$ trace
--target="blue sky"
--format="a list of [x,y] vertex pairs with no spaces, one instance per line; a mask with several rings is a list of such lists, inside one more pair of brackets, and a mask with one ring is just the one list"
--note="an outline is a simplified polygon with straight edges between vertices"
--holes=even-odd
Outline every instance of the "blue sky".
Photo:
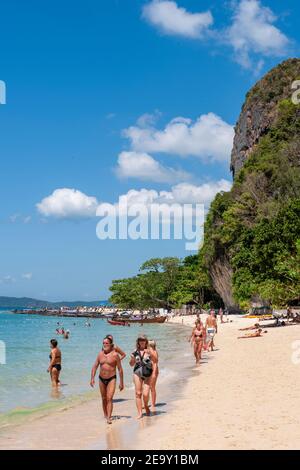
[[229,166],[233,129],[247,90],[270,68],[286,58],[299,56],[299,29],[300,5],[296,0],[276,1],[241,0],[228,2],[197,0],[164,1],[136,0],[34,1],[22,2],[13,0],[1,3],[0,58],[0,79],[6,83],[6,105],[0,105],[1,206],[0,219],[1,257],[0,268],[0,295],[25,296],[55,300],[83,299],[90,300],[107,298],[110,280],[134,274],[143,261],[154,256],[186,256],[185,245],[183,240],[99,240],[96,236],[96,208],[102,203],[116,203],[120,195],[150,204],[166,197],[175,202],[204,202],[207,208],[216,191],[229,189],[231,182]]

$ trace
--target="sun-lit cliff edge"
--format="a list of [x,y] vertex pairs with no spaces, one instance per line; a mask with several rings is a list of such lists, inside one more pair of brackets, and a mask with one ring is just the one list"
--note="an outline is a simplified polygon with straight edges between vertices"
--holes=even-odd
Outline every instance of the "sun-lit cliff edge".
[[204,245],[202,251],[214,287],[227,306],[241,305],[248,306],[253,299],[268,301],[277,305],[299,302],[300,296],[300,106],[292,102],[292,83],[300,77],[300,59],[289,59],[268,72],[248,93],[236,126],[231,161],[234,183],[231,192],[218,194],[212,204],[206,221]]

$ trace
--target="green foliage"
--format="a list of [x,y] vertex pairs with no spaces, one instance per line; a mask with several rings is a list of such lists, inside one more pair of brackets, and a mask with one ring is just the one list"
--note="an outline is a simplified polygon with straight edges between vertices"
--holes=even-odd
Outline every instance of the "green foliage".
[[183,304],[192,303],[202,307],[205,302],[213,302],[220,306],[220,299],[211,287],[210,279],[206,269],[203,265],[203,261],[199,255],[185,257],[183,261],[177,258],[154,258],[147,261],[140,267],[140,274],[131,278],[117,280],[113,281],[110,289],[112,293],[109,301],[122,308],[135,308],[142,309],[163,307],[168,309],[173,308],[180,308]]
[[300,77],[300,62],[295,58],[281,64],[267,75],[248,93],[245,106],[257,111],[267,110],[274,123],[261,138],[237,176],[230,192],[218,194],[212,203],[205,224],[204,244],[198,255],[186,257],[183,261],[176,258],[151,259],[143,264],[138,275],[132,278],[114,281],[111,287],[111,301],[124,308],[177,307],[187,303],[194,303],[201,307],[212,302],[216,305],[220,304],[220,299],[212,288],[209,272],[211,267],[216,260],[222,260],[229,264],[233,272],[232,287],[235,299],[242,308],[248,307],[252,297],[258,297],[270,301],[275,305],[282,305],[300,297],[300,106],[291,102],[291,82]]
[[289,100],[282,100],[277,107],[278,116],[268,133],[262,138],[238,175],[230,192],[217,195],[211,206],[205,225],[205,239],[202,251],[207,269],[218,258],[226,256],[233,270],[233,291],[235,299],[242,305],[247,305],[254,295],[270,301],[275,305],[281,305],[300,297],[300,261],[299,257],[300,217],[300,107],[295,105]]
[[300,75],[300,70],[299,59],[296,58],[287,60],[277,66],[276,69],[273,69],[248,92],[246,102],[244,105],[248,107],[252,102],[259,102],[267,105],[271,102],[277,102],[282,99],[283,96],[290,96],[291,85],[291,81],[299,79]]
[[110,289],[112,293],[109,301],[122,308],[137,308],[141,309],[162,307],[167,308],[172,307],[171,296],[177,282],[181,263],[178,258],[154,258],[145,262],[140,269],[140,274],[131,278],[118,280],[113,281]]

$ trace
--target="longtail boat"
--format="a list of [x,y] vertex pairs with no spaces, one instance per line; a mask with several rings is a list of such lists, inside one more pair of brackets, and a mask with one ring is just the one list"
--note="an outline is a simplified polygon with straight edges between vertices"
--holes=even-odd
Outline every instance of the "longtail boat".
[[[165,316],[158,316],[154,317],[143,317],[145,318],[139,317],[135,317],[137,318],[132,317],[126,318],[126,320],[125,321],[131,323],[143,323],[141,324],[148,323],[163,323],[165,322],[167,317]],[[113,317],[112,321],[117,321],[121,322],[121,321],[125,322],[123,321],[125,320],[119,317]]]
[[107,321],[110,325],[121,326],[129,326],[128,321],[122,320],[112,320],[108,319]]

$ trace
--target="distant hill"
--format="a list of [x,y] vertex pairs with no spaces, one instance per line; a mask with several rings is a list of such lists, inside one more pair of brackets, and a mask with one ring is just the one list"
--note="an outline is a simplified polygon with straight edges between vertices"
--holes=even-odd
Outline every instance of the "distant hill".
[[0,296],[0,308],[6,308],[10,309],[15,308],[34,308],[55,307],[59,307],[63,306],[72,307],[80,306],[84,305],[89,307],[103,305],[107,304],[107,301],[103,300],[95,301],[71,301],[51,302],[44,300],[40,300],[31,298],[23,297],[19,298],[13,297],[8,297]]

